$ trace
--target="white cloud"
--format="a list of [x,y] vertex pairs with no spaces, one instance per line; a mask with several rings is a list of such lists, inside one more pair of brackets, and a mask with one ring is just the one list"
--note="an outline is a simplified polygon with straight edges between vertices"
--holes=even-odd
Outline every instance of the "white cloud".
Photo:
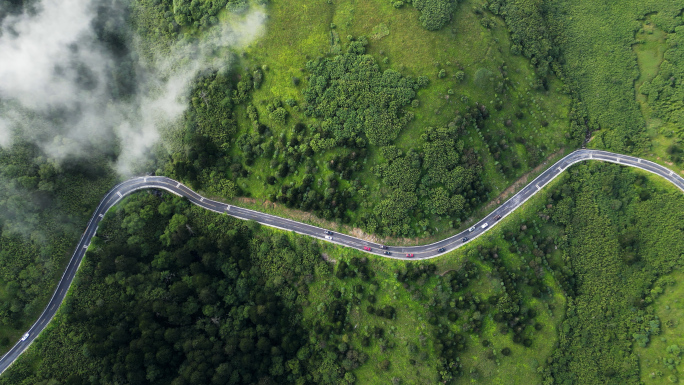
[[80,95],[74,84],[74,78],[77,74],[70,69],[69,60],[75,55],[87,60],[92,64],[101,66],[103,60],[97,53],[86,50],[78,45],[79,41],[93,37],[90,25],[93,15],[88,9],[88,3],[82,0],[44,0],[40,5],[38,13],[31,16],[24,14],[17,16],[10,16],[4,21],[0,41],[0,97],[17,99],[25,107],[43,109],[56,104],[75,103]]
[[[72,156],[87,157],[95,150],[107,151],[114,147],[121,151],[114,168],[122,175],[129,176],[149,157],[151,147],[160,139],[159,128],[178,120],[186,107],[190,83],[199,71],[221,68],[226,65],[226,57],[215,54],[226,48],[244,47],[264,32],[263,26],[266,16],[261,10],[254,9],[206,32],[199,43],[179,42],[171,51],[171,55],[161,57],[154,63],[138,63],[138,73],[133,75],[139,93],[124,100],[111,98],[108,87],[109,75],[118,63],[97,41],[92,25],[96,1],[118,5],[118,0],[43,0],[34,14],[7,17],[0,26],[0,104],[8,100],[21,106],[14,114],[22,116],[9,118],[0,112],[0,147],[11,144],[10,123],[20,131],[22,137],[34,141],[52,158],[59,160]],[[84,87],[84,77],[90,86]]]

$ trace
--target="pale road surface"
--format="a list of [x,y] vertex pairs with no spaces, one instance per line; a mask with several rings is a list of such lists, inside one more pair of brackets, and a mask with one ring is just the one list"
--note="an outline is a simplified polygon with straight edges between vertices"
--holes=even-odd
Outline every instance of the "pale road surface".
[[[186,198],[194,204],[217,213],[230,215],[239,219],[254,220],[264,225],[314,237],[320,240],[363,250],[364,245],[373,249],[369,253],[384,257],[407,260],[419,260],[433,258],[464,245],[492,228],[497,222],[494,218],[498,215],[504,218],[525,202],[570,166],[576,163],[587,160],[599,160],[639,168],[662,177],[684,191],[684,178],[661,165],[639,158],[598,150],[580,149],[569,154],[547,169],[502,205],[498,207],[477,223],[473,232],[466,230],[456,235],[429,245],[402,247],[387,246],[392,255],[385,255],[379,245],[344,234],[334,233],[331,240],[325,238],[325,229],[272,215],[234,206],[204,198],[179,182],[163,176],[149,176],[130,179],[117,185],[105,195],[92,217],[51,299],[42,314],[29,330],[29,336],[25,341],[20,341],[0,359],[0,374],[6,370],[28,347],[53,318],[65,296],[99,223],[107,211],[124,197],[138,190],[147,189],[161,189]],[[415,254],[415,258],[406,258],[407,253]],[[489,224],[484,230],[481,226],[485,223]],[[445,252],[437,252],[441,248],[445,248]],[[467,236],[468,242],[461,241]]]

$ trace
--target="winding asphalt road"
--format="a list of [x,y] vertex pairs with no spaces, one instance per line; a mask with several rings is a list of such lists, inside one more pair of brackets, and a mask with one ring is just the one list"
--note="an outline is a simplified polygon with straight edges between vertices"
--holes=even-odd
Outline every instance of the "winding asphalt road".
[[[186,198],[194,204],[217,213],[230,215],[239,219],[254,220],[264,225],[314,237],[324,241],[362,250],[364,246],[372,249],[369,253],[384,257],[408,260],[418,260],[433,258],[459,247],[480,236],[495,225],[497,216],[503,218],[507,216],[573,164],[588,160],[596,160],[620,164],[637,168],[653,173],[666,179],[684,192],[684,179],[673,171],[655,163],[639,158],[604,151],[583,149],[572,152],[543,172],[520,191],[473,226],[475,231],[466,230],[456,235],[429,245],[405,247],[388,246],[386,250],[381,249],[379,244],[363,240],[344,234],[334,233],[331,240],[325,238],[325,229],[272,215],[230,205],[205,198],[175,180],[160,176],[151,176],[134,178],[118,184],[105,195],[92,217],[49,303],[34,325],[28,331],[29,335],[24,341],[20,341],[0,359],[0,374],[6,370],[28,347],[53,318],[64,299],[84,255],[105,213],[125,196],[142,189],[161,189]],[[462,241],[464,237],[470,238],[467,242]],[[392,253],[386,256],[385,251]],[[414,255],[410,259],[407,254]],[[438,252],[442,247],[444,252]]]

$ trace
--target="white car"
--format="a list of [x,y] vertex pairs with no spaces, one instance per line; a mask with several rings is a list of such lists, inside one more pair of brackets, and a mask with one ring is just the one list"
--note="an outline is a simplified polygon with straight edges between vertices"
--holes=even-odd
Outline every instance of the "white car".
[[482,229],[486,229],[488,227],[488,223],[484,223],[481,227]]
[[26,333],[21,337],[20,341],[24,341],[29,337],[29,333],[28,332]]
[[332,240],[333,239],[332,236],[328,235],[325,235],[325,239]]
[[470,232],[474,232],[475,230],[475,226],[474,226],[470,228],[469,231]]

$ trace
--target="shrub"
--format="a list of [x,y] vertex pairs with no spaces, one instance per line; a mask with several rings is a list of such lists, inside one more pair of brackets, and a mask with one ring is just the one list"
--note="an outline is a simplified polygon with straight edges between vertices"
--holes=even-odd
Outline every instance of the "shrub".
[[451,0],[413,0],[413,4],[421,13],[419,20],[424,28],[430,31],[435,31],[440,29],[449,22],[451,21],[453,11],[453,7],[455,3]]
[[396,138],[405,125],[409,122],[412,116],[411,112],[403,113],[402,107],[409,104],[415,97],[416,83],[410,78],[405,78],[399,73],[390,69],[381,72],[374,59],[365,53],[366,38],[351,42],[347,53],[330,58],[307,62],[307,69],[311,74],[308,88],[303,92],[308,106],[304,113],[322,120],[321,129],[333,137],[337,145],[355,143],[362,135],[366,136],[371,144],[386,145]]
[[275,123],[281,125],[285,124],[287,116],[287,112],[284,108],[280,107],[279,107],[269,114],[269,118]]

